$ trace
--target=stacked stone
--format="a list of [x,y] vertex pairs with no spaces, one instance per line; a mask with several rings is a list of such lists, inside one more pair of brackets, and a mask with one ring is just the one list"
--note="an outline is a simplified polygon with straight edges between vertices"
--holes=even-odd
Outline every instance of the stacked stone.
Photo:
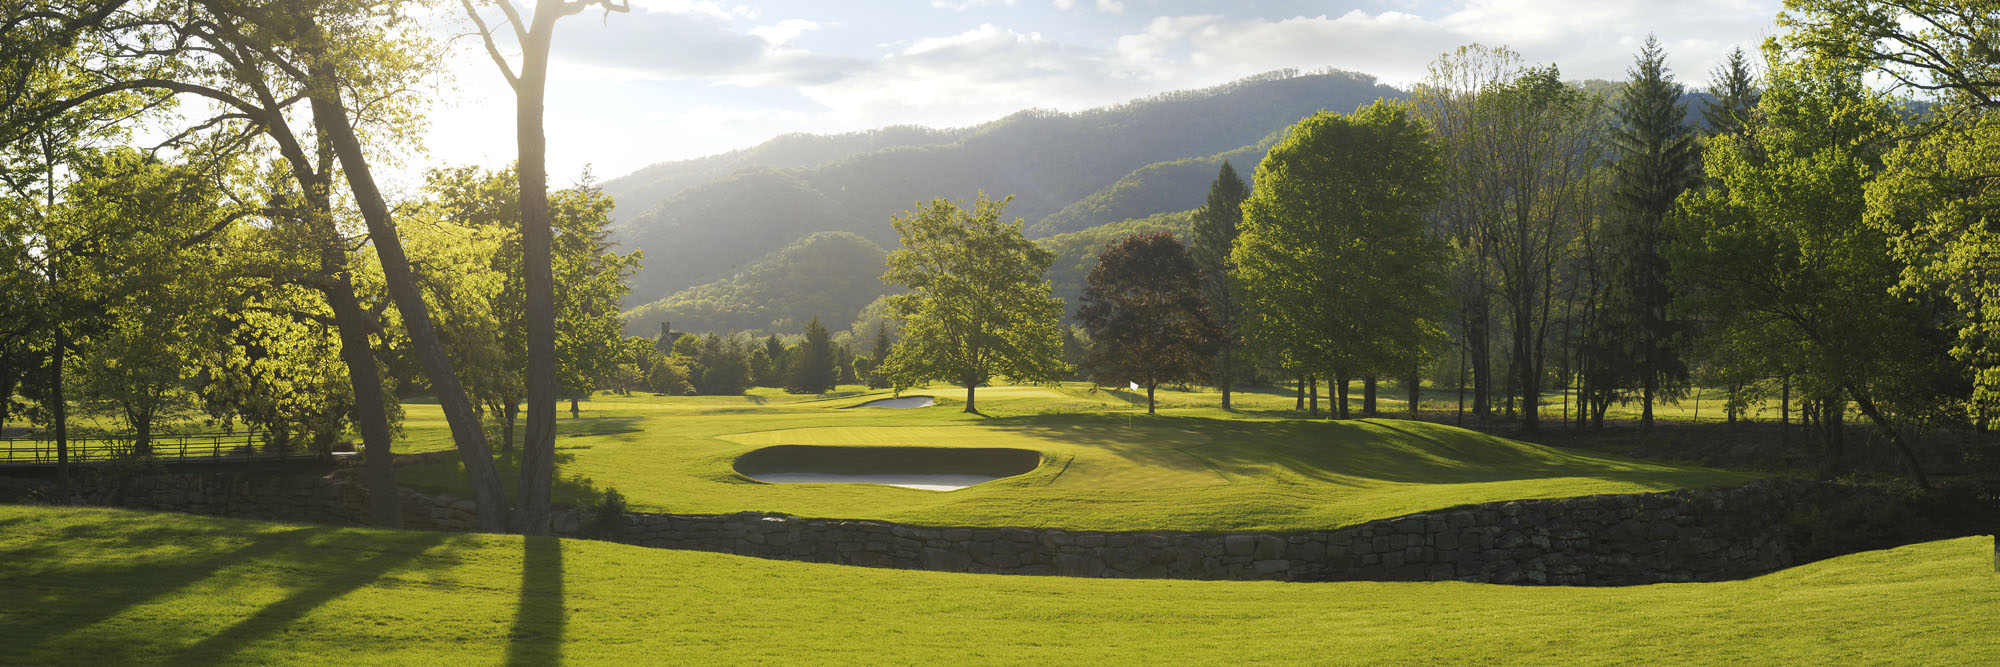
[[[1765,480],[1730,488],[1487,503],[1386,519],[1333,530],[1280,533],[1101,532],[1009,527],[922,527],[875,521],[804,518],[751,513],[720,515],[628,514],[611,540],[651,547],[698,550],[777,559],[954,572],[1095,577],[1307,581],[1364,580],[1421,581],[1451,580],[1513,584],[1610,585],[1727,580],[1755,576],[1797,564],[1803,546],[1790,525],[1794,516],[1854,500],[1855,488],[1800,480]],[[132,507],[259,519],[362,525],[369,519],[366,488],[343,475],[315,476],[214,473],[148,475],[125,479],[106,502]],[[404,489],[401,500],[405,528],[463,532],[477,528],[474,502],[448,494],[427,495]],[[582,536],[587,509],[558,511],[554,527],[558,535]]]

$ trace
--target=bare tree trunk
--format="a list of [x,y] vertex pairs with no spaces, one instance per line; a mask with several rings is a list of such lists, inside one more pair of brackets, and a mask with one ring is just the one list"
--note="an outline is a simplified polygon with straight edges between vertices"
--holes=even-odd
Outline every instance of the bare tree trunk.
[[1156,382],[1149,382],[1147,385],[1147,407],[1149,415],[1156,414],[1155,405],[1155,391],[1157,384]]
[[1420,368],[1412,371],[1407,389],[1408,397],[1408,405],[1411,420],[1415,420],[1421,418],[1421,411],[1420,407],[1422,374]]
[[[525,377],[527,396],[526,421],[517,505],[517,526],[523,535],[548,536],[551,509],[557,390],[554,342],[555,313],[551,256],[552,226],[548,204],[544,123],[544,102],[550,49],[555,21],[563,14],[562,2],[538,2],[527,35],[516,35],[522,46],[522,67],[515,85],[517,108],[518,173],[519,177],[528,368]],[[570,403],[573,419],[579,412],[574,397]]]
[[1378,415],[1376,399],[1377,395],[1377,377],[1371,375],[1364,378],[1363,397],[1363,416],[1372,419]]
[[1338,376],[1329,392],[1330,400],[1335,401],[1335,409],[1330,409],[1330,413],[1337,413],[1339,419],[1348,419],[1350,415],[1349,402],[1349,378],[1342,373]]
[[1307,380],[1306,391],[1309,402],[1309,407],[1308,418],[1317,418],[1319,414],[1319,408],[1318,379],[1317,375],[1308,375]]
[[1642,428],[1649,430],[1653,427],[1654,417],[1653,408],[1656,379],[1649,377],[1643,382],[1642,391]]
[[487,532],[505,531],[508,525],[506,496],[476,412],[460,384],[432,321],[383,195],[376,186],[360,142],[353,129],[328,64],[315,64],[310,71],[314,82],[311,104],[316,125],[327,135],[338,157],[378,256],[389,289],[411,339],[413,349],[430,381],[458,448],[477,509],[478,529]]
[[1781,448],[1789,449],[1791,428],[1790,411],[1790,398],[1791,388],[1790,375],[1785,375],[1781,382],[1781,415],[1780,434]]
[[1472,322],[1472,327],[1468,335],[1468,348],[1470,352],[1473,369],[1473,411],[1476,418],[1483,422],[1491,418],[1491,370],[1492,362],[1488,334],[1486,307],[1482,302]]
[[1234,350],[1232,345],[1226,344],[1222,348],[1221,357],[1219,361],[1220,371],[1220,388],[1222,395],[1221,408],[1225,411],[1230,411],[1232,407],[1233,363]]
[[1305,411],[1305,377],[1302,375],[1296,377],[1295,402],[1295,411]]
[[58,477],[65,497],[72,492],[69,458],[67,424],[67,403],[64,394],[64,367],[67,348],[71,342],[63,322],[57,322],[55,328],[55,343],[52,347],[50,356],[51,398],[56,440]]
[[327,292],[341,343],[341,357],[348,370],[354,401],[352,416],[364,443],[364,476],[369,493],[370,525],[388,528],[401,528],[400,500],[394,474],[391,430],[385,411],[381,380],[368,339],[367,313],[360,307],[346,273],[328,270],[332,277]]
[[975,403],[975,394],[976,382],[967,381],[965,384],[966,390],[966,394],[965,407],[963,412],[968,413],[977,414]]

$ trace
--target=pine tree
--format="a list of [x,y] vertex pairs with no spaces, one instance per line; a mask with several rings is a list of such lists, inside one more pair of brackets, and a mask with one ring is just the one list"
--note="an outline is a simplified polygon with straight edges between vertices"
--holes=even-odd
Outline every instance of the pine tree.
[[818,394],[831,390],[839,378],[834,351],[831,346],[829,332],[815,315],[804,328],[805,341],[800,345],[796,358],[791,386],[787,389],[794,393]]
[[1709,91],[1711,98],[1702,108],[1702,115],[1710,136],[1743,133],[1750,113],[1757,105],[1760,95],[1743,50],[1739,47],[1733,50],[1725,63],[1713,70]]
[[1237,372],[1235,361],[1239,351],[1240,333],[1236,325],[1241,311],[1233,281],[1234,265],[1229,261],[1242,218],[1241,203],[1250,196],[1250,188],[1237,174],[1230,163],[1224,161],[1210,189],[1205,205],[1196,213],[1189,252],[1201,273],[1202,294],[1214,322],[1221,332],[1221,343],[1214,357],[1212,380],[1222,392],[1222,409],[1231,410],[1233,381]]
[[890,386],[889,380],[881,371],[881,363],[888,358],[890,350],[890,339],[883,324],[878,323],[876,333],[869,357],[874,362],[864,379],[870,389],[883,388]]
[[1687,368],[1675,345],[1676,323],[1669,318],[1668,266],[1659,249],[1667,239],[1665,221],[1681,192],[1691,185],[1694,172],[1694,136],[1684,122],[1683,87],[1672,80],[1665,64],[1664,52],[1656,39],[1650,37],[1636,59],[1611,132],[1611,143],[1617,155],[1610,234],[1612,246],[1609,298],[1601,321],[1619,344],[1605,353],[1622,356],[1626,370],[1619,384],[1639,389],[1643,403],[1642,424],[1652,426],[1652,403],[1686,380]]

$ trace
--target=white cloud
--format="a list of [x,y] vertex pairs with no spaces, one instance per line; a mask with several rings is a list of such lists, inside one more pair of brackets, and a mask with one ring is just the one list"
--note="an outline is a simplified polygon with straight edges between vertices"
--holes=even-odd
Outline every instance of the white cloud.
[[[1532,63],[1557,63],[1567,78],[1621,78],[1648,31],[1660,35],[1680,81],[1697,88],[1732,46],[1751,47],[1776,29],[1772,22],[1780,0],[1687,0],[1655,3],[1606,0],[1354,0],[1323,16],[1254,16],[1258,3],[1199,4],[1214,15],[1123,16],[1119,0],[1051,0],[1054,25],[991,10],[1012,0],[934,0],[929,4],[966,13],[885,9],[878,15],[802,10],[783,20],[763,17],[757,8],[708,0],[635,0],[632,15],[565,22],[555,42],[566,92],[550,96],[551,165],[561,174],[586,160],[598,163],[606,177],[640,164],[743,147],[785,131],[836,132],[906,123],[956,127],[988,121],[1025,108],[1084,109],[1165,91],[1213,85],[1278,68],[1337,68],[1375,75],[1393,85],[1413,84],[1440,53],[1469,42],[1510,45]],[[485,145],[490,159],[511,159],[511,146],[491,138],[511,135],[511,114],[492,113],[491,106],[512,99],[473,42],[461,78],[491,98],[457,114],[478,117],[478,125],[445,119],[434,146],[441,155]],[[558,117],[566,107],[579,117]]]
[[932,0],[931,5],[936,8],[963,11],[971,9],[996,5],[1011,6],[1015,4],[1016,0],[961,0],[957,1],[945,0]]
[[822,27],[817,22],[803,19],[785,19],[775,24],[759,26],[748,31],[749,34],[757,36],[774,46],[781,46],[807,32],[818,30]]

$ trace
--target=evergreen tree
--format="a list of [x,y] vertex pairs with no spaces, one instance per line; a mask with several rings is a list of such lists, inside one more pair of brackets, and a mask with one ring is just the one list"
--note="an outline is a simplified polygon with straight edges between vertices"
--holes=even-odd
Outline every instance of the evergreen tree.
[[1229,258],[1237,237],[1242,217],[1241,203],[1250,196],[1250,189],[1228,162],[1224,161],[1210,189],[1206,203],[1195,215],[1192,244],[1188,251],[1200,272],[1202,293],[1212,320],[1219,330],[1219,343],[1210,375],[1222,394],[1222,409],[1229,410],[1232,404],[1232,386],[1237,374],[1240,334],[1237,327],[1241,307],[1237,300],[1237,288],[1233,281],[1234,267]]
[[1653,401],[1673,391],[1687,379],[1687,367],[1676,346],[1676,323],[1669,316],[1669,267],[1659,250],[1667,238],[1665,222],[1679,195],[1692,184],[1694,170],[1694,136],[1684,122],[1683,87],[1671,79],[1659,41],[1650,37],[1636,59],[1611,132],[1611,144],[1617,155],[1612,196],[1613,212],[1609,233],[1612,250],[1608,300],[1599,322],[1598,339],[1619,341],[1603,347],[1601,352],[1618,358],[1602,360],[1608,368],[1622,368],[1618,384],[1638,389],[1643,403],[1642,424],[1651,427]]
[[1757,105],[1760,95],[1743,50],[1739,47],[1732,50],[1726,62],[1713,71],[1709,91],[1711,98],[1702,108],[1702,115],[1710,136],[1725,134],[1742,134],[1746,129],[1746,123],[1750,113]]
[[[872,362],[864,378],[870,389],[885,388],[891,385],[889,380],[881,371],[882,364],[888,357],[891,347],[890,340],[885,326],[878,323],[872,348],[868,357]],[[857,368],[857,373],[862,373],[861,369]]]
[[839,378],[834,351],[830,343],[829,333],[815,315],[804,328],[805,341],[800,345],[794,364],[791,382],[787,390],[793,393],[817,394],[832,390]]

